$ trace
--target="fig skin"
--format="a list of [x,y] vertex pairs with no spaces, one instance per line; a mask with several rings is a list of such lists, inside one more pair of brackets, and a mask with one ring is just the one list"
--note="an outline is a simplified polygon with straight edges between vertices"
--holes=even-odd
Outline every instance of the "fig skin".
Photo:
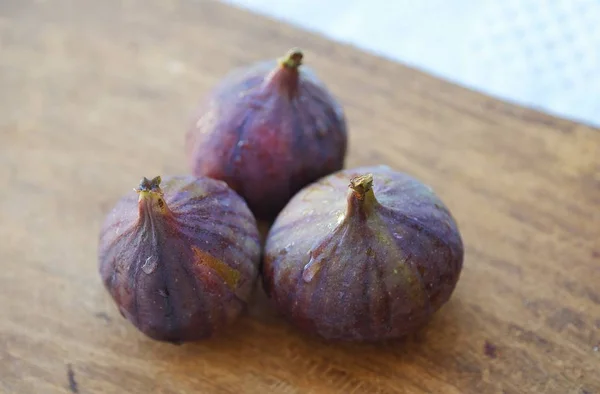
[[193,174],[223,180],[245,199],[257,219],[272,220],[297,191],[311,182],[343,168],[347,150],[347,127],[343,108],[313,71],[302,64],[303,54],[299,49],[292,49],[285,57],[276,61],[264,61],[236,70],[226,75],[197,110],[192,125],[186,135],[186,152]]
[[428,322],[434,312],[450,299],[462,270],[464,252],[461,236],[451,213],[430,188],[414,178],[385,166],[374,166],[343,170],[326,177],[306,187],[293,197],[276,219],[268,235],[264,252],[263,280],[266,293],[280,312],[300,329],[327,339],[349,341],[374,341],[399,338],[414,332]]
[[119,200],[104,221],[100,234],[98,256],[101,279],[123,316],[148,337],[161,341],[179,343],[207,338],[233,322],[245,307],[257,279],[261,252],[256,221],[243,199],[221,181],[189,176],[174,176],[149,180],[144,178],[137,189]]

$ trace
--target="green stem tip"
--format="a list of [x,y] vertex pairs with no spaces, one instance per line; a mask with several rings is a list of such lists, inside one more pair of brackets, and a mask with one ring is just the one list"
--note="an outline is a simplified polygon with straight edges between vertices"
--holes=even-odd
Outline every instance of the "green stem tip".
[[139,193],[142,192],[161,192],[160,184],[161,182],[161,178],[160,176],[156,176],[150,180],[148,178],[144,177],[140,182],[139,186],[135,189],[134,190]]
[[355,192],[360,199],[364,198],[365,194],[371,190],[372,190],[373,180],[373,174],[366,174],[364,175],[357,176],[351,179],[349,187]]
[[284,67],[293,69],[297,69],[302,63],[303,55],[302,51],[298,48],[291,48],[285,56],[279,59],[279,63]]

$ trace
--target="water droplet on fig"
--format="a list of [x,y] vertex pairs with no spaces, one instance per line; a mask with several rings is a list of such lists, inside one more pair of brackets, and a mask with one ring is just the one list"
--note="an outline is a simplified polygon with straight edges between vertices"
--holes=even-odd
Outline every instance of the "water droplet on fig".
[[309,283],[319,271],[321,267],[321,260],[318,260],[313,257],[311,257],[308,263],[304,266],[303,270],[302,275],[303,280],[307,283]]
[[169,296],[169,292],[168,289],[159,289],[159,295],[160,295],[165,298],[167,298]]
[[393,233],[394,238],[398,240],[402,240],[403,239],[403,235],[398,233]]
[[153,273],[156,268],[158,264],[158,258],[155,256],[151,256],[146,259],[146,260],[142,267],[142,269],[145,273],[149,275]]
[[248,145],[248,142],[246,141],[241,140],[237,143],[237,147],[241,149],[242,149]]

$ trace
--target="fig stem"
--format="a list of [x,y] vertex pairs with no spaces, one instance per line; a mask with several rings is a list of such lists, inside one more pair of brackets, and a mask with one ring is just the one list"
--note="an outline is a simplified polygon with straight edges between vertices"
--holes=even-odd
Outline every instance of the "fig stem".
[[[156,211],[165,214],[169,213],[170,211],[164,199],[162,189],[160,188],[161,178],[159,175],[150,180],[145,177],[141,180],[139,186],[134,189],[139,195],[138,201],[139,203],[139,210],[140,216],[141,218],[145,212]],[[146,210],[150,209],[150,211]]]
[[300,72],[298,67],[302,64],[303,54],[299,49],[293,48],[283,57],[278,59],[278,67],[275,67],[266,77],[263,85],[263,89],[277,91],[283,96],[293,99],[298,92],[299,78]]
[[349,186],[351,190],[348,197],[347,217],[351,217],[357,214],[361,217],[365,217],[372,211],[374,207],[378,205],[378,202],[373,191],[373,175],[369,173],[364,175],[357,176],[351,179]]
[[135,189],[134,190],[139,193],[144,192],[152,192],[161,193],[162,195],[162,191],[160,187],[161,180],[161,176],[157,176],[150,180],[148,178],[144,177],[143,178],[140,182],[139,186]]
[[368,192],[372,190],[373,180],[373,174],[366,174],[364,175],[358,176],[351,179],[349,187],[356,193],[358,198],[362,200]]
[[289,50],[287,54],[283,57],[279,59],[280,65],[287,68],[296,69],[302,64],[303,56],[302,51],[298,48],[294,48]]

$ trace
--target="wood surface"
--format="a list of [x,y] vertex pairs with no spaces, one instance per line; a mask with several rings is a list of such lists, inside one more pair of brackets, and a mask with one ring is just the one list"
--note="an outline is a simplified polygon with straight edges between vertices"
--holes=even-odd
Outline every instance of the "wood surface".
[[[0,260],[0,393],[537,393],[580,394],[600,392],[600,131],[495,100],[403,66],[268,19],[218,3],[183,0],[1,0],[0,5]],[[205,92],[233,67],[281,55],[291,46],[303,46],[306,60],[344,103],[351,129],[348,167],[384,163],[411,174],[432,186],[454,213],[466,243],[464,271],[452,299],[421,332],[404,340],[368,345],[329,343],[301,334],[273,312],[262,295],[238,324],[211,341],[179,346],[154,342],[142,336],[120,316],[101,285],[96,264],[97,235],[102,218],[119,196],[132,191],[141,177],[184,173],[183,138],[193,108]]]

